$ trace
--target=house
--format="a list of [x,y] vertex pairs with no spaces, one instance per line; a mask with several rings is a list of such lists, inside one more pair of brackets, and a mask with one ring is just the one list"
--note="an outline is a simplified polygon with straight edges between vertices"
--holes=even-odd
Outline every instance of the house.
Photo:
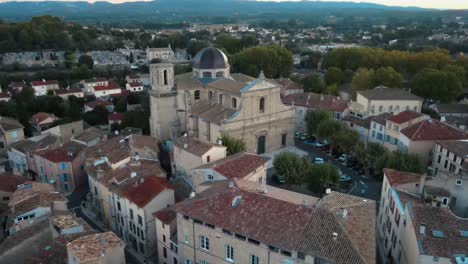
[[380,144],[384,144],[384,141],[385,143],[387,139],[386,128],[386,120],[391,117],[392,117],[392,113],[385,113],[378,115],[369,117],[370,121],[370,130],[368,142],[372,142]]
[[399,151],[417,154],[420,158],[423,165],[428,166],[432,158],[432,152],[437,141],[457,140],[468,139],[468,133],[434,119],[427,119],[402,129],[398,141],[397,150]]
[[226,147],[219,144],[214,144],[206,141],[191,137],[185,136],[174,139],[174,146],[172,164],[173,170],[176,176],[189,177],[191,169],[226,157]]
[[65,100],[67,100],[69,96],[74,96],[78,98],[83,98],[84,96],[84,94],[82,90],[78,88],[73,88],[69,89],[59,89],[54,91],[55,95],[60,97],[64,99]]
[[301,84],[298,83],[289,79],[286,79],[283,78],[279,79],[275,79],[274,81],[280,85],[281,85],[281,96],[287,96],[293,94],[304,93],[304,90]]
[[84,153],[85,146],[73,141],[69,141],[68,143],[56,148],[51,148],[36,152],[34,155],[35,162],[39,172],[37,180],[45,183],[49,183],[53,185],[56,191],[68,194],[74,191],[77,187],[82,186],[86,183],[87,178],[84,169],[85,158]]
[[161,61],[162,62],[174,61],[175,60],[175,56],[173,51],[169,45],[168,47],[158,48],[148,48],[146,49],[147,61],[150,62],[155,59],[157,59]]
[[34,180],[38,174],[34,157],[34,153],[41,150],[58,147],[61,143],[60,137],[50,134],[45,135],[40,135],[19,141],[10,145],[8,149],[8,159],[10,163],[10,166],[15,174],[21,175],[30,178]]
[[421,112],[422,103],[423,99],[403,89],[397,88],[390,88],[383,86],[379,86],[372,89],[359,91],[356,92],[356,101],[351,104],[349,110],[351,115],[354,115],[358,117],[367,117],[389,112],[396,114],[406,110],[412,110],[416,112]]
[[91,89],[91,91],[94,95],[97,98],[110,96],[120,94],[122,93],[122,91],[120,87],[117,83],[113,81],[109,81],[107,85],[101,86],[102,85],[93,86]]
[[53,80],[45,81],[47,80],[43,80],[41,81],[33,81],[31,82],[31,86],[34,90],[35,97],[36,96],[41,96],[46,95],[48,91],[52,91],[60,89],[59,84],[57,80]]
[[11,99],[11,94],[8,92],[4,92],[0,90],[0,102],[9,102]]
[[0,177],[0,195],[1,199],[0,204],[3,206],[7,206],[13,194],[17,189],[19,185],[24,184],[28,179],[24,177],[8,173],[3,173]]
[[468,256],[464,231],[468,229],[467,215],[467,187],[455,177],[433,178],[422,175],[388,169],[384,169],[384,176],[379,207],[379,212],[377,220],[377,231],[378,244],[387,262],[402,263],[462,263],[460,259]]
[[82,144],[86,146],[87,147],[91,147],[99,143],[107,140],[107,132],[98,128],[94,127],[86,128],[83,132],[78,134],[71,139],[71,140]]
[[36,222],[45,220],[55,211],[67,211],[67,200],[64,195],[53,190],[53,186],[45,183],[31,182],[27,182],[22,185],[18,186],[18,188],[11,197],[9,205],[10,209],[7,220],[7,224],[6,224],[9,234],[13,234],[23,229],[27,228]]
[[126,84],[126,90],[132,92],[142,92],[144,89],[144,87],[142,83],[136,82],[131,82]]
[[244,179],[250,181],[257,182],[261,184],[266,184],[267,166],[268,158],[253,154],[245,153],[238,153],[226,157],[222,159],[215,161],[193,168],[190,173],[190,182],[195,192],[201,192],[206,189],[209,188],[211,183],[235,179]]
[[370,117],[364,118],[357,117],[353,115],[346,115],[346,116],[342,118],[342,121],[352,130],[356,131],[359,135],[361,141],[367,143],[369,138],[371,119]]
[[34,114],[31,119],[31,124],[36,131],[39,132],[49,129],[56,121],[61,120],[53,114],[51,114],[43,112],[39,112],[35,114]]
[[87,173],[90,191],[87,201],[89,201],[88,207],[104,225],[110,228],[128,244],[131,251],[141,258],[148,258],[154,254],[156,249],[156,233],[154,224],[150,224],[153,220],[152,213],[174,203],[174,188],[166,181],[166,176],[157,159],[159,150],[157,140],[151,137],[132,134],[128,136],[119,136],[100,143],[88,149],[86,154],[87,158],[85,169]]
[[[175,204],[164,211],[155,213],[158,238],[159,263],[219,263],[220,260],[235,263],[375,263],[376,254],[375,245],[375,202],[340,193],[332,192],[320,200],[313,197],[269,186],[262,190],[262,184],[241,179],[214,184],[211,188],[191,198]],[[175,213],[165,213],[170,209]],[[170,237],[165,236],[169,233]]]
[[433,152],[433,156],[431,170],[434,176],[446,174],[457,174],[464,175],[468,176],[468,140],[449,140],[447,141],[437,141],[434,148]]
[[21,92],[25,87],[26,89],[27,85],[25,81],[21,81],[23,82],[12,82],[8,85],[8,89],[13,93],[16,93],[14,94]]
[[306,132],[305,116],[309,110],[323,110],[329,112],[333,118],[338,120],[345,116],[348,108],[348,102],[343,100],[336,96],[312,93],[297,93],[295,94],[287,95],[282,98],[282,102],[286,105],[293,107],[295,115],[294,118],[296,131]]
[[110,83],[109,82],[107,79],[103,78],[94,78],[92,79],[84,80],[80,82],[83,86],[84,90],[84,93],[88,94],[93,93],[94,87],[97,86],[106,86]]
[[109,129],[112,131],[114,127],[116,127],[118,128],[122,123],[124,119],[125,115],[124,113],[119,113],[115,112],[108,115],[108,119]]
[[53,134],[60,137],[62,143],[67,143],[71,138],[80,133],[83,132],[83,120],[79,120],[77,121],[58,125],[54,127],[41,131],[41,134]]
[[426,120],[430,118],[430,116],[417,112],[410,110],[406,110],[387,118],[385,125],[385,132],[386,138],[383,144],[384,147],[391,151],[396,151],[397,149],[399,138],[401,137],[400,132],[401,130],[419,122]]
[[16,142],[20,141],[24,139],[24,126],[16,120],[11,118],[5,117],[0,117],[0,134],[1,138],[0,143],[0,149],[4,149]]
[[125,264],[125,244],[117,235],[112,232],[105,232],[103,233],[93,234],[81,237],[74,240],[67,244],[66,249],[68,256],[68,264],[85,264],[89,263],[104,264]]
[[170,63],[156,63],[150,65],[150,73],[152,84],[150,95],[151,115],[150,122],[151,134],[162,141],[177,138],[185,131],[190,135],[216,144],[223,134],[242,140],[246,144],[248,152],[260,154],[277,150],[285,146],[290,146],[294,144],[293,118],[294,114],[293,108],[282,103],[280,93],[281,87],[276,83],[265,78],[263,72],[256,78],[238,73],[230,74],[230,66],[227,57],[222,51],[213,47],[209,47],[199,51],[192,62],[192,72],[174,76],[174,65]]
[[468,131],[468,117],[454,116],[442,116],[440,120],[440,121],[448,124],[458,128],[465,131]]
[[126,82],[129,83],[135,82],[140,83],[144,86],[151,86],[151,84],[149,74],[133,74],[131,75],[127,75],[126,78]]
[[99,99],[97,99],[97,100],[85,103],[84,106],[84,113],[95,110],[95,108],[99,107],[103,107],[104,108],[109,112],[113,112],[114,108],[114,106],[111,102]]

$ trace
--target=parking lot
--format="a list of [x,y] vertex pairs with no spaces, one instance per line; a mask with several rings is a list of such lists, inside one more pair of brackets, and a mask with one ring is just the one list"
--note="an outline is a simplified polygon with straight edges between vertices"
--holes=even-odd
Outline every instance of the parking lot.
[[[304,140],[296,139],[295,142],[296,147],[307,152],[312,162],[317,157],[323,158],[325,162],[330,162],[342,171],[343,175],[346,175],[350,177],[350,182],[338,191],[361,197],[368,199],[376,200],[380,200],[381,181],[372,177],[365,177],[353,169],[346,166],[331,155],[323,151],[311,144],[305,144]],[[299,186],[280,184],[272,181],[270,176],[268,184],[271,185],[282,188],[286,188],[290,190],[307,194],[312,194],[307,189],[305,185]],[[270,169],[268,174],[271,176],[273,174],[273,169]]]

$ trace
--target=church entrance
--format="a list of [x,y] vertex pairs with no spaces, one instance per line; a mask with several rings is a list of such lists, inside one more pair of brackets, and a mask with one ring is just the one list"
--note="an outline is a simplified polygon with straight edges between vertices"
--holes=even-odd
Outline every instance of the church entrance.
[[257,141],[257,154],[261,154],[265,153],[265,145],[266,137],[264,136],[258,136]]

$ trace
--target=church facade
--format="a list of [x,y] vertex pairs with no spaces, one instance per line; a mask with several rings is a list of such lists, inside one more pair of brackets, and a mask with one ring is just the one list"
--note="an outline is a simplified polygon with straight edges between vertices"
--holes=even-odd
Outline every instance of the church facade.
[[294,113],[292,107],[283,104],[280,97],[280,85],[266,78],[262,74],[257,78],[238,73],[230,74],[230,68],[226,55],[216,48],[210,47],[200,51],[194,58],[192,72],[174,76],[173,64],[167,63],[150,64],[150,70],[152,89],[150,93],[151,113],[150,123],[152,135],[162,141],[179,137],[185,131],[191,136],[215,143],[225,134],[240,139],[246,143],[247,152],[260,154],[273,151],[294,144],[293,133],[294,121]]

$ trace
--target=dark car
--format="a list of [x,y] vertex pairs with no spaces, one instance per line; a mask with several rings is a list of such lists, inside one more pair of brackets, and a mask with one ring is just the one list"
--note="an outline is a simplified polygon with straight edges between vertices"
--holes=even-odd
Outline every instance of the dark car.
[[276,183],[280,184],[284,184],[286,182],[284,177],[280,175],[276,174],[273,175],[273,179]]

